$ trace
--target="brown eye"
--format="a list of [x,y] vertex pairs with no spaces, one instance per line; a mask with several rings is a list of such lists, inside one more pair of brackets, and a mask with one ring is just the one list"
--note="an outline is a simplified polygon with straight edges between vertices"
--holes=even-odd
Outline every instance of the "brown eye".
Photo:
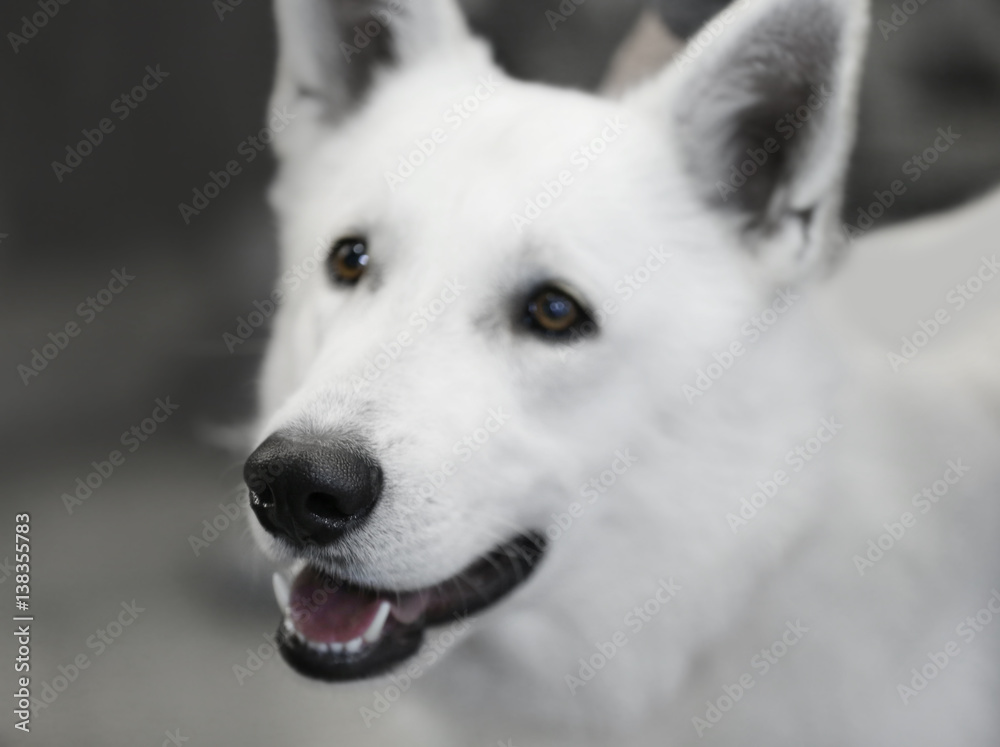
[[327,262],[330,275],[335,282],[347,285],[355,285],[363,274],[369,262],[369,257],[365,239],[359,238],[346,238],[338,241],[334,244]]
[[554,287],[546,286],[531,295],[526,306],[524,321],[529,328],[547,337],[561,338],[569,335],[575,330],[591,320],[580,304],[566,292]]

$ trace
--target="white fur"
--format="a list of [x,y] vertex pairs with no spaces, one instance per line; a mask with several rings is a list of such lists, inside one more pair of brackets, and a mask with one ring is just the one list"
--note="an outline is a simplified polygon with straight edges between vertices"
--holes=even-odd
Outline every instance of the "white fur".
[[[333,125],[317,102],[294,99],[296,75],[319,77],[293,44],[295,6],[280,0],[283,50],[275,101],[300,113],[280,149],[283,160],[272,198],[280,220],[283,270],[302,265],[318,243],[361,232],[370,238],[373,283],[345,291],[316,271],[290,294],[278,317],[261,384],[259,439],[282,427],[364,435],[386,471],[386,492],[367,526],[318,559],[359,583],[400,589],[440,582],[518,531],[548,527],[614,459],[615,450],[628,449],[640,460],[553,545],[534,579],[473,623],[473,633],[422,682],[419,692],[462,733],[456,744],[540,744],[997,745],[997,620],[906,708],[895,690],[997,586],[996,434],[963,399],[854,366],[846,344],[823,331],[807,292],[712,388],[689,404],[683,391],[772,299],[780,283],[803,276],[837,249],[832,235],[851,134],[865,7],[847,0],[739,3],[723,34],[686,69],[672,68],[620,102],[514,81],[495,68],[483,46],[455,29],[455,17],[444,11],[446,34],[419,12],[398,21],[401,68],[379,72],[369,93]],[[720,126],[737,111],[744,72],[725,67],[748,44],[781,44],[767,32],[779,16],[785,33],[798,27],[843,39],[833,74],[836,97],[817,121],[793,178],[769,206],[770,228],[758,231],[706,199],[698,165],[725,158]],[[569,283],[593,305],[621,297],[615,285],[644,261],[653,246],[671,253],[670,262],[572,353],[517,332],[511,321],[512,300],[533,279],[552,277]],[[908,507],[911,496],[960,456],[974,471],[873,569],[861,577],[851,559]],[[735,536],[725,517],[817,429],[826,416],[841,421],[844,430]],[[699,737],[692,722],[750,667],[751,658],[798,618],[811,632],[716,725]],[[623,617],[670,577],[683,588],[589,683],[571,695],[565,677],[623,626]],[[454,278],[467,289],[376,380],[358,389],[354,378]],[[498,406],[511,420],[429,498],[421,498],[420,486]],[[565,168],[574,172],[573,185],[520,234],[509,219]],[[393,191],[384,176],[438,126],[449,130],[446,142]],[[459,130],[448,129],[442,115],[489,76],[504,83]],[[585,172],[577,173],[570,157],[618,116],[628,129]],[[817,208],[813,222],[803,227],[793,216],[806,205]],[[818,8],[838,22],[835,28],[813,28]],[[258,526],[261,545],[274,549]]]

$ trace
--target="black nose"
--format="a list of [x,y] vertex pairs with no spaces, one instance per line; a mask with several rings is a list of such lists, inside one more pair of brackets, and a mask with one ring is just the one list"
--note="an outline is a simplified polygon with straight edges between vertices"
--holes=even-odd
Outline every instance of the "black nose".
[[382,471],[377,462],[355,445],[347,442],[319,443],[296,440],[282,435],[273,435],[263,442],[249,457],[244,467],[244,478],[250,490],[251,507],[263,527],[272,535],[284,537],[297,547],[313,544],[330,544],[368,515],[379,498],[382,485]]

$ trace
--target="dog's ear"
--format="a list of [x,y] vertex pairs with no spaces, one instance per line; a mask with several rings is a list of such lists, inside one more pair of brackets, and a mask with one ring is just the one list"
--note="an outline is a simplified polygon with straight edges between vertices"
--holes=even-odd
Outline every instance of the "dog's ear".
[[741,231],[745,240],[781,280],[796,278],[819,260],[829,259],[841,243],[834,229],[841,205],[843,181],[853,141],[857,90],[867,26],[866,0],[738,0],[697,33],[662,76],[631,95],[637,104],[655,109],[671,131],[684,169],[702,198]]
[[338,120],[363,98],[379,70],[409,64],[430,53],[440,51],[469,38],[461,12],[453,0],[274,0],[278,32],[278,62],[272,103],[276,106],[312,109],[329,122]]

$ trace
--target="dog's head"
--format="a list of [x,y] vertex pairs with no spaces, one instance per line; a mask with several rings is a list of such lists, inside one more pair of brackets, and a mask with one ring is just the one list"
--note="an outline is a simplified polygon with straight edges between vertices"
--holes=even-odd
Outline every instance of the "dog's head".
[[[720,431],[688,402],[695,377],[780,286],[828,262],[850,138],[864,11],[854,0],[738,0],[667,70],[618,101],[511,80],[496,68],[449,1],[277,0],[281,54],[273,103],[292,122],[279,139],[280,174],[272,196],[280,221],[283,264],[277,294],[281,303],[263,374],[259,446],[246,464],[257,537],[274,556],[301,561],[290,590],[279,579],[278,594],[289,613],[281,635],[285,656],[302,672],[332,680],[379,673],[417,652],[425,628],[485,608],[523,583],[541,563],[536,593],[521,596],[534,611],[575,599],[595,636],[612,632],[645,583],[669,571],[710,584],[717,527],[707,528],[711,493],[697,487],[698,469],[714,480],[713,461],[728,458],[717,443],[696,468],[691,455]],[[573,575],[602,579],[605,590],[586,589]],[[503,635],[518,635],[513,616]],[[614,578],[608,565],[629,570]]]

